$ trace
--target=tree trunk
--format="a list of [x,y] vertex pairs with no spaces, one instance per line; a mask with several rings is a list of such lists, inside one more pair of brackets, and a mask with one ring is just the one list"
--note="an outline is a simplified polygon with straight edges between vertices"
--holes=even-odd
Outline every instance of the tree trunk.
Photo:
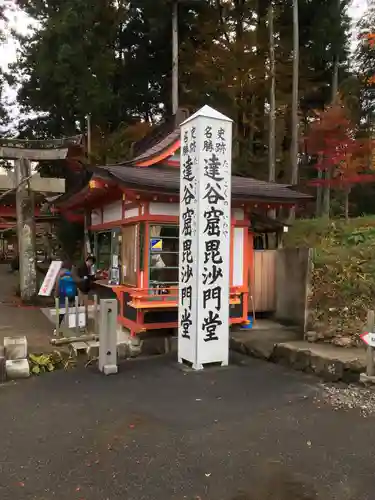
[[[299,125],[298,120],[298,94],[299,72],[299,23],[298,4],[298,0],[293,0],[293,73],[292,96],[292,136],[290,152],[291,165],[292,169],[291,176],[291,185],[297,185],[299,176],[298,167],[298,129]],[[290,212],[290,220],[293,220],[295,216],[295,211],[293,207]]]
[[[333,67],[332,82],[332,104],[336,103],[338,98],[339,80],[339,56],[337,44],[335,42],[334,47]],[[341,0],[337,0],[336,7],[336,17],[338,32],[341,25]]]
[[[331,191],[330,182],[333,173],[331,169],[327,169],[326,174],[326,181],[323,192],[323,216],[329,218],[330,218],[330,189]],[[338,54],[335,54],[333,62],[332,85],[332,104],[335,104],[338,98],[338,90],[339,80],[338,76],[339,68],[339,59]],[[337,22],[340,23],[340,0],[337,0]]]
[[345,218],[347,222],[349,219],[349,197],[351,190],[351,188],[349,187],[345,189],[344,197],[345,195],[344,202],[344,208]]
[[323,195],[323,197],[322,216],[328,219],[330,218],[330,189],[331,171],[330,167],[328,167],[324,174],[325,181]]
[[[271,0],[257,0],[256,12],[257,16],[256,35],[256,41],[258,64],[258,68],[262,68],[262,71],[259,75],[259,81],[262,83],[256,87],[255,110],[255,122],[257,142],[265,146],[267,144],[266,131],[266,124],[264,118],[266,106],[266,101],[268,101],[267,90],[267,65],[270,55],[267,49],[267,41],[270,35],[269,30],[269,26],[267,26],[267,17],[269,23],[269,9],[272,4]],[[263,149],[261,155],[266,154]]]
[[[248,149],[246,141],[247,127],[245,123],[244,108],[244,93],[243,89],[244,85],[244,69],[239,65],[237,69],[238,88],[236,98],[236,105],[237,111],[236,115],[237,127],[238,152],[240,164],[242,165],[246,162],[246,158],[248,154]],[[235,25],[236,43],[238,47],[243,47],[244,31],[244,0],[237,0],[235,3]]]
[[16,185],[19,186],[16,192],[17,225],[18,239],[18,246],[20,269],[20,292],[22,301],[28,303],[34,299],[37,293],[36,258],[35,239],[34,193],[30,189],[30,182],[25,180],[29,178],[31,170],[30,161],[22,158],[15,162]]
[[172,114],[176,116],[179,104],[179,84],[178,65],[179,61],[178,54],[179,50],[178,33],[178,2],[174,0],[172,7]]
[[[326,173],[326,177],[327,181],[324,186],[323,191],[323,216],[330,218],[330,192],[331,188],[329,180],[332,176],[332,172],[327,169]],[[332,80],[332,105],[337,101],[338,97],[338,69],[339,61],[337,57],[335,57],[333,69]]]
[[[316,217],[321,217],[322,213],[322,186],[318,184],[317,186],[316,197]],[[323,178],[323,174],[322,170],[319,169],[317,173],[318,175],[318,181],[321,181]]]
[[333,64],[332,85],[332,103],[336,102],[338,98],[338,85],[339,81],[338,77],[339,69],[339,60],[337,56],[335,56]]
[[269,121],[268,162],[268,177],[270,182],[275,182],[275,110],[276,106],[275,101],[275,54],[274,31],[273,7],[271,2],[269,9],[268,15],[269,23],[269,46],[270,68],[270,97],[269,95],[270,102]]
[[298,4],[298,0],[293,0],[293,74],[292,97],[292,132],[291,151],[292,173],[291,183],[295,186],[298,182],[298,105],[298,94],[299,72],[299,27]]
[[[275,71],[275,52],[274,29],[274,17],[272,1],[269,6],[268,15],[269,45],[270,71],[270,90],[269,101],[270,105],[269,116],[269,128],[268,151],[268,176],[269,182],[275,182],[276,172],[275,162],[276,136],[275,118],[276,112],[275,94],[276,90]],[[272,218],[276,218],[276,210],[272,208],[269,212],[269,216]]]

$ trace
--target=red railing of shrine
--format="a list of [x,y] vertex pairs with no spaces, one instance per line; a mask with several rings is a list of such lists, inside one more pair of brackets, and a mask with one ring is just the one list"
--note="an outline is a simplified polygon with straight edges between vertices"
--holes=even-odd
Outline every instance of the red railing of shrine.
[[[130,291],[131,301],[127,304],[136,309],[165,308],[172,308],[178,306],[178,297],[179,291],[178,287],[166,287],[161,286],[160,288],[136,288]],[[241,300],[240,298],[241,292],[238,287],[230,287],[230,291],[229,304],[240,304]]]

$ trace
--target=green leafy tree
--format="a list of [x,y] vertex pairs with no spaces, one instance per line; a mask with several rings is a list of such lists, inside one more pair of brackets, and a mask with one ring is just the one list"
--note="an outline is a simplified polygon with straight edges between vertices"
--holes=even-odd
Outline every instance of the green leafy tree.
[[38,134],[58,135],[73,135],[85,129],[85,117],[89,112],[98,124],[106,123],[111,120],[110,108],[112,104],[113,78],[115,71],[115,63],[114,52],[117,11],[109,1],[91,2],[84,0],[58,0],[52,4],[37,0],[28,2],[21,0],[20,5],[39,22],[39,27],[33,34],[20,38],[21,44],[18,61],[13,69],[16,73],[21,86],[18,97],[24,112],[42,114],[27,121],[28,128],[34,124]]
[[[183,43],[181,59],[183,92],[183,101],[193,108],[204,103],[212,104],[231,116],[236,124],[237,153],[236,166],[240,173],[267,178],[267,169],[269,88],[271,81],[269,77],[269,43],[267,14],[270,2],[257,2],[253,0],[210,2],[199,12],[199,30]],[[331,100],[331,90],[334,61],[339,60],[339,81],[346,77],[348,62],[348,20],[345,1],[340,1],[340,12],[337,16],[337,0],[299,0],[300,49],[299,102],[300,117],[307,124],[309,115],[317,107],[321,109]],[[292,94],[293,17],[292,0],[277,0],[273,2],[274,17],[276,92],[276,140],[277,178],[290,182],[290,168],[289,153],[292,133],[291,114]]]
[[355,54],[356,66],[358,69],[358,81],[360,85],[360,108],[362,113],[362,117],[366,123],[369,133],[373,127],[375,115],[375,102],[374,104],[375,89],[375,9],[371,8],[364,15],[359,24],[358,46]]
[[[7,104],[5,92],[6,84],[6,79],[3,71],[0,66],[0,137],[4,134],[6,129],[6,125],[8,125],[8,119]],[[0,5],[0,45],[5,42],[6,38],[7,18],[7,10],[11,7],[8,1]]]
[[[171,2],[167,0],[105,0],[98,2],[83,0],[17,0],[18,4],[40,23],[32,36],[22,39],[21,50],[14,70],[20,86],[19,101],[24,110],[39,114],[22,123],[20,133],[25,136],[46,137],[72,134],[85,129],[85,114],[91,113],[94,132],[100,131],[102,143],[113,147],[113,153],[104,156],[115,158],[126,157],[129,152],[129,141],[120,139],[127,127],[137,127],[141,123],[154,124],[171,110]],[[180,76],[180,103],[193,111],[204,104],[211,104],[234,119],[236,136],[235,165],[239,173],[267,179],[269,88],[270,84],[268,16],[269,0],[204,0],[191,2],[179,2]],[[334,62],[339,61],[339,82],[347,73],[347,22],[345,0],[340,1],[340,15],[337,17],[337,0],[299,0],[300,49],[299,106],[301,121],[308,125],[309,114],[330,102]],[[275,109],[276,131],[276,179],[290,181],[291,104],[293,31],[292,14],[292,0],[274,0],[275,75],[276,79]]]

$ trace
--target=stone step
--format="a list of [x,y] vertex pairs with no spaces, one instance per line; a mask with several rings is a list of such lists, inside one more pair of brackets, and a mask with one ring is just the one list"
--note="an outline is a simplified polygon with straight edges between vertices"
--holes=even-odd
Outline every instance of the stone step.
[[231,337],[230,345],[233,350],[244,354],[289,366],[297,370],[315,374],[326,381],[337,381],[354,382],[360,380],[360,374],[366,370],[366,353],[364,348],[346,348],[338,347],[328,344],[315,344],[302,340],[295,340],[296,332],[289,332],[291,339],[286,339],[287,331],[281,332],[270,332],[262,338],[262,334],[252,335],[234,332]]

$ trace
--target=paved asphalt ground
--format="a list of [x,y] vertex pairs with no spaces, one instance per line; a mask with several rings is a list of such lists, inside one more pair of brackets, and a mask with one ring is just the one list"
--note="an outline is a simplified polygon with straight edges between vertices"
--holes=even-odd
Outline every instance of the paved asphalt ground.
[[[231,367],[198,373],[184,372],[167,356],[125,362],[117,376],[103,377],[93,369],[80,368],[66,372],[58,372],[0,387],[0,500],[145,500],[194,499],[231,500],[239,490],[253,491],[260,478],[273,482],[273,474],[280,469],[292,471],[314,485],[323,499],[358,500],[375,498],[375,417],[362,417],[357,410],[338,410],[326,403],[318,403],[322,389],[318,380],[274,365],[248,358],[236,358]],[[256,500],[265,498],[255,495]]]

